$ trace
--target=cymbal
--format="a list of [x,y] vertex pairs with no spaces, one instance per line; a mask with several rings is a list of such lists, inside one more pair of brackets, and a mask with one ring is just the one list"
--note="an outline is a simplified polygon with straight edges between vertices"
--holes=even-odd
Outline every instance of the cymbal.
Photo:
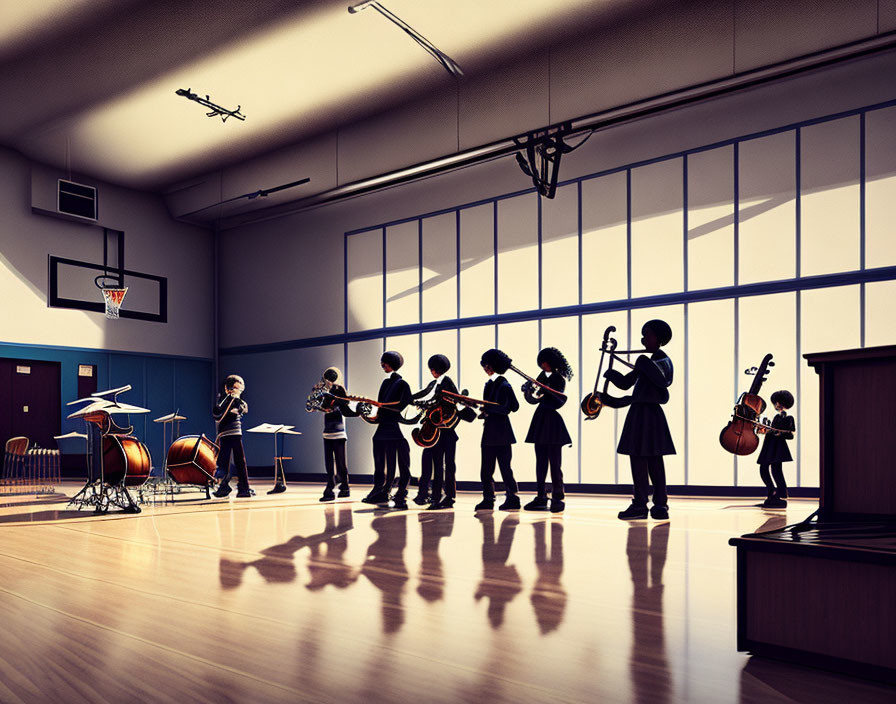
[[166,422],[186,420],[187,418],[183,416],[176,413],[171,413],[164,416],[154,419],[153,422]]
[[129,384],[117,388],[101,391],[95,392],[90,396],[100,398],[107,396],[119,394],[132,389],[132,386]]
[[95,414],[99,412],[104,412],[110,415],[119,414],[135,414],[150,413],[149,409],[122,403],[115,403],[106,399],[98,399],[93,403],[84,407],[67,416],[68,419],[79,418]]

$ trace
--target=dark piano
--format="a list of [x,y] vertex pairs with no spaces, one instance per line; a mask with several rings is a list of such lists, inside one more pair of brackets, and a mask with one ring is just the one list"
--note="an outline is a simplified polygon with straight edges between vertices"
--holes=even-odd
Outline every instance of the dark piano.
[[728,541],[737,548],[738,650],[896,684],[896,449],[896,346],[889,346],[804,355],[820,377],[820,500],[818,512],[801,523],[774,531],[743,536]]

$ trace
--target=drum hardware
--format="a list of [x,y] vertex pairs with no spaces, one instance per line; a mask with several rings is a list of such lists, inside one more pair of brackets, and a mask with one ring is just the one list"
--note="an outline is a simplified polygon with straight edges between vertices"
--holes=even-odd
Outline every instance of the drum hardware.
[[151,458],[146,446],[130,434],[133,426],[120,426],[112,419],[112,414],[149,413],[148,409],[118,402],[118,396],[132,387],[127,386],[96,393],[85,399],[79,399],[68,404],[87,403],[87,405],[69,415],[69,419],[81,418],[85,421],[88,437],[88,477],[85,486],[70,500],[69,505],[77,505],[79,510],[85,506],[91,506],[98,514],[105,514],[113,505],[128,513],[139,513],[141,510],[128,491],[129,477],[131,485],[142,483],[148,477],[151,466]]

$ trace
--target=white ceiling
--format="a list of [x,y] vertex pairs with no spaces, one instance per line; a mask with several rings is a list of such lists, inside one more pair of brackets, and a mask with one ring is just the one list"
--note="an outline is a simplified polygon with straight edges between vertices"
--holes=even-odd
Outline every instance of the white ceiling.
[[[350,0],[241,0],[27,0],[0,0],[0,142],[34,159],[116,183],[143,189],[160,189],[173,182],[289,144],[404,101],[450,86],[454,80],[431,56],[372,8],[352,15],[346,11]],[[454,59],[469,77],[481,74],[528,54],[570,32],[599,23],[645,0],[380,0],[390,9]],[[208,118],[201,106],[174,93],[184,87],[229,109],[240,106],[247,120]]]

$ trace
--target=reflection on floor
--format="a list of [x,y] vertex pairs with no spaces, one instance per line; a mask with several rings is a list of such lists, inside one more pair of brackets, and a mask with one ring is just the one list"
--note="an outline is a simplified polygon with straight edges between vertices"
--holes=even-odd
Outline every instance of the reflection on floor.
[[0,514],[0,701],[238,701],[242,702],[299,701],[356,702],[388,701],[639,702],[892,702],[896,689],[809,669],[754,659],[735,651],[735,570],[729,536],[784,526],[812,512],[813,502],[793,500],[786,511],[771,512],[737,499],[672,499],[671,522],[620,522],[614,515],[626,502],[619,497],[570,496],[565,515],[496,512],[474,514],[475,494],[461,495],[454,511],[386,511],[348,500],[326,505],[317,502],[320,488],[291,486],[285,494],[266,496],[262,484],[253,500],[192,500],[146,506],[139,516],[67,511],[64,497],[4,499]]

